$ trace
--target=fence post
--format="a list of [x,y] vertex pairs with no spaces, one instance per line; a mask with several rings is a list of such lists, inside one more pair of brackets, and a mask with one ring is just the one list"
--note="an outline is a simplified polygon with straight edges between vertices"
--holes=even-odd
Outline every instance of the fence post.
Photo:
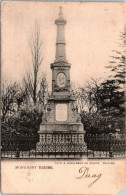
[[113,150],[112,137],[112,133],[110,133],[109,136],[109,157],[113,157]]
[[20,152],[18,147],[17,146],[16,151],[15,157],[18,158],[20,157]]

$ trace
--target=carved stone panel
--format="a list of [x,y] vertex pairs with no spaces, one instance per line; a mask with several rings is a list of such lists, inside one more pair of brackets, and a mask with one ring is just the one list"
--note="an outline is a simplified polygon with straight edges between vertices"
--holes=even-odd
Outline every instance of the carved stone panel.
[[54,122],[55,118],[55,114],[53,113],[55,113],[54,102],[52,101],[53,102],[49,102],[48,101],[46,114],[47,122]]
[[67,104],[63,103],[59,104],[56,104],[56,121],[67,121],[68,112],[67,108]]
[[69,104],[69,122],[80,122],[81,121],[80,116],[78,113],[76,105],[72,100]]

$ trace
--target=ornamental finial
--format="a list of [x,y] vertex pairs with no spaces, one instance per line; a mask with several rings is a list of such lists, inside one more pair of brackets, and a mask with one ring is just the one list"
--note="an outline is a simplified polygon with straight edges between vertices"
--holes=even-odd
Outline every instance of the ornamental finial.
[[59,10],[59,17],[62,18],[63,16],[62,7],[60,5]]

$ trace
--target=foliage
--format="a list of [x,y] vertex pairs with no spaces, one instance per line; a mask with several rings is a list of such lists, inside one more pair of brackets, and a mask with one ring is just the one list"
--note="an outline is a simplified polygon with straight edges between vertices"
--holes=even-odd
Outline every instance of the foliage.
[[85,85],[76,87],[74,84],[72,84],[71,89],[71,95],[75,95],[73,96],[75,97],[77,101],[76,104],[77,102],[77,107],[80,112],[84,110],[85,110],[90,113],[94,112],[98,112],[99,110],[99,99],[98,94],[100,86],[100,79],[95,79],[91,78]]
[[22,135],[36,134],[39,129],[40,124],[42,120],[42,110],[38,109],[40,108],[36,106],[33,107],[29,105],[22,107],[16,114],[11,116],[7,117],[6,122],[2,123],[2,127],[3,133],[7,131],[11,132],[10,133],[14,132],[19,133]]
[[20,107],[24,101],[26,97],[25,91],[23,91],[19,85],[15,82],[14,83],[10,82],[6,82],[6,81],[2,83],[1,92],[1,105],[2,117],[2,121],[5,121],[7,116],[10,115],[14,114],[17,110],[19,110]]
[[126,52],[125,48],[126,32],[124,32],[121,36],[121,42],[123,42],[119,45],[120,51],[113,51],[114,55],[111,56],[111,60],[106,68],[110,68],[110,74],[108,78],[104,81],[100,83],[99,83],[93,79],[92,82],[88,83],[85,87],[81,88],[81,92],[79,96],[86,101],[86,105],[88,108],[87,112],[85,112],[81,108],[82,123],[83,121],[86,132],[93,133],[114,133],[119,132],[124,133],[125,131],[125,94],[124,90],[125,80],[125,52]]
[[109,66],[106,67],[109,68],[111,72],[111,74],[108,79],[104,82],[102,83],[101,88],[99,95],[100,101],[100,108],[102,115],[106,117],[107,115],[112,120],[114,120],[114,128],[120,130],[121,132],[125,132],[125,90],[124,92],[125,86],[125,62],[126,64],[125,57],[125,51],[126,53],[125,46],[126,32],[124,32],[121,36],[121,44],[119,44],[120,51],[113,51],[115,55],[111,56],[112,61],[111,59]]
[[104,117],[99,113],[98,112],[90,113],[84,111],[81,113],[82,123],[84,124],[84,128],[86,132],[86,133],[93,134],[100,134],[107,133],[105,134],[111,133],[115,133],[114,122],[114,118],[113,120],[109,118],[109,116]]

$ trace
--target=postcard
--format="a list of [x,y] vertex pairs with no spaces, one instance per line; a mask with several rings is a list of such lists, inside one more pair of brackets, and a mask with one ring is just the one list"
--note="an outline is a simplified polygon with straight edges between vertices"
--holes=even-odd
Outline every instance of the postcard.
[[74,2],[24,1],[1,1],[1,72],[2,76],[1,85],[1,188],[2,194],[49,194],[61,195],[65,194],[70,195],[118,195],[126,185],[126,163],[125,159],[126,153],[125,110],[125,79],[126,37],[125,6],[125,2]]

